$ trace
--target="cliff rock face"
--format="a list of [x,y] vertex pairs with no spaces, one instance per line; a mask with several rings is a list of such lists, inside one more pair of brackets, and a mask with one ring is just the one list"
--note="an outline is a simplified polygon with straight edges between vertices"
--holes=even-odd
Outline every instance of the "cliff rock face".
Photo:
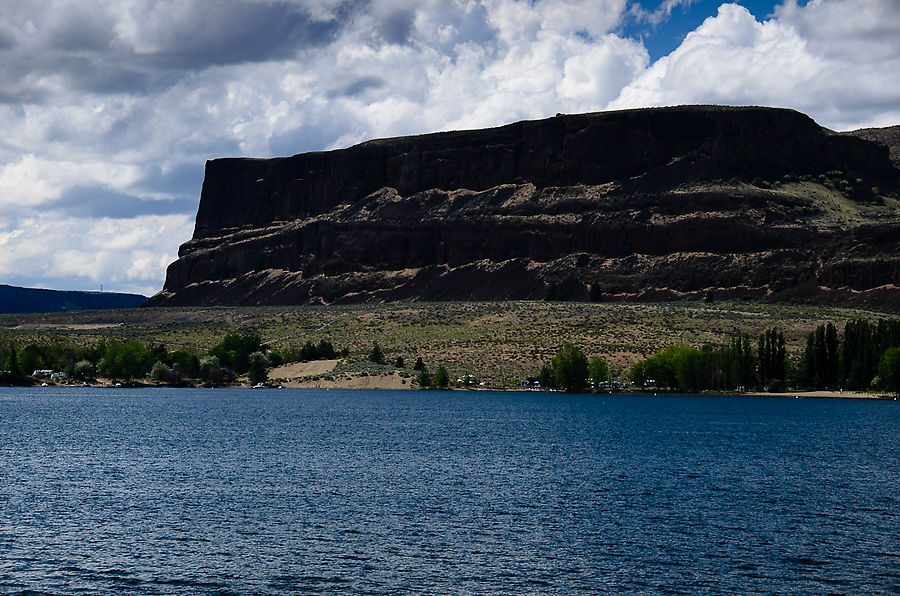
[[650,300],[745,297],[900,305],[900,211],[897,207],[900,176],[883,144],[825,130],[803,114],[782,109],[687,106],[553,117],[489,129],[370,141],[348,149],[273,159],[221,159],[208,162],[193,239],[181,246],[178,260],[170,265],[163,291],[149,300],[150,305],[343,303],[376,300],[460,300],[564,298],[580,300]]

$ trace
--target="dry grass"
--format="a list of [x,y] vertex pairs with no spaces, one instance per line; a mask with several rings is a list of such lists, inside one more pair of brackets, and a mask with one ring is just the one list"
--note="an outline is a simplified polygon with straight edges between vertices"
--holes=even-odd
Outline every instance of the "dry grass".
[[749,302],[697,303],[557,303],[518,301],[510,302],[397,303],[342,306],[172,308],[99,311],[41,315],[8,315],[0,318],[0,335],[20,345],[58,337],[80,343],[94,343],[106,337],[132,338],[169,347],[205,351],[229,332],[256,332],[275,350],[297,342],[328,340],[337,348],[348,347],[353,361],[363,359],[377,340],[390,363],[399,354],[409,367],[421,356],[429,368],[444,364],[453,376],[467,373],[496,380],[511,380],[535,374],[542,364],[556,353],[564,341],[572,341],[590,355],[602,355],[623,371],[635,361],[673,343],[694,345],[726,343],[732,334],[748,333],[755,337],[767,328],[778,326],[784,331],[790,353],[796,357],[802,351],[808,331],[829,320],[842,329],[845,321],[855,318],[877,319],[896,315],[863,309],[814,306],[775,305]]

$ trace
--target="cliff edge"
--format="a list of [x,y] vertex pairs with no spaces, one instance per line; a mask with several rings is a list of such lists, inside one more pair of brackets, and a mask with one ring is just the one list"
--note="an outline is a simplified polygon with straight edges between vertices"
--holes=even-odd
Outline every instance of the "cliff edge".
[[181,247],[178,260],[169,266],[164,288],[147,305],[247,305],[361,302],[375,300],[480,300],[511,299],[640,300],[758,298],[900,306],[900,175],[885,145],[850,133],[836,134],[793,110],[753,107],[685,106],[570,115],[491,128],[369,141],[347,149],[270,159],[220,159],[208,162],[193,238]]

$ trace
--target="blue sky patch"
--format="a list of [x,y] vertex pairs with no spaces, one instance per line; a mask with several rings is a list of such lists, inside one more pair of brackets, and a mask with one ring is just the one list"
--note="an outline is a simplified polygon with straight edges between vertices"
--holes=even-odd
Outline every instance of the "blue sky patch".
[[[631,4],[638,5],[648,15],[658,14],[661,19],[658,23],[648,22],[648,19],[639,20],[634,17],[628,17],[622,32],[629,37],[642,40],[649,53],[652,61],[669,54],[679,46],[687,34],[701,25],[704,20],[717,14],[719,6],[725,3],[721,0],[695,0],[690,3],[686,2],[672,6],[670,13],[666,16],[663,8],[666,3],[659,0],[639,0]],[[776,5],[782,4],[773,0],[738,0],[734,3],[744,6],[759,21],[767,20],[773,13]],[[797,3],[802,5],[806,3],[802,1]]]

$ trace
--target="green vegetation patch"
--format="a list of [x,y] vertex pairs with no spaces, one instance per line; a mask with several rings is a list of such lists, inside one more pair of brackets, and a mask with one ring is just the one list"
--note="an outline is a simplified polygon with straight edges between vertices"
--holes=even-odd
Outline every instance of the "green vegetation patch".
[[409,369],[420,357],[432,376],[442,364],[453,381],[466,375],[511,385],[534,375],[569,342],[581,349],[588,360],[598,356],[608,362],[610,378],[623,377],[634,363],[672,345],[723,347],[729,345],[732,336],[746,334],[754,338],[775,326],[783,333],[787,358],[798,363],[806,347],[807,334],[829,321],[842,330],[847,321],[863,319],[872,322],[891,317],[889,313],[855,308],[768,304],[753,302],[603,303],[515,301],[507,302],[394,303],[341,306],[166,308],[7,316],[0,318],[0,346],[15,346],[19,352],[31,344],[38,346],[51,342],[85,349],[112,340],[137,340],[148,346],[204,358],[230,334],[259,336],[261,351],[270,356],[299,351],[308,343],[318,346],[324,341],[349,362],[367,362],[376,342],[388,369],[400,357]]

